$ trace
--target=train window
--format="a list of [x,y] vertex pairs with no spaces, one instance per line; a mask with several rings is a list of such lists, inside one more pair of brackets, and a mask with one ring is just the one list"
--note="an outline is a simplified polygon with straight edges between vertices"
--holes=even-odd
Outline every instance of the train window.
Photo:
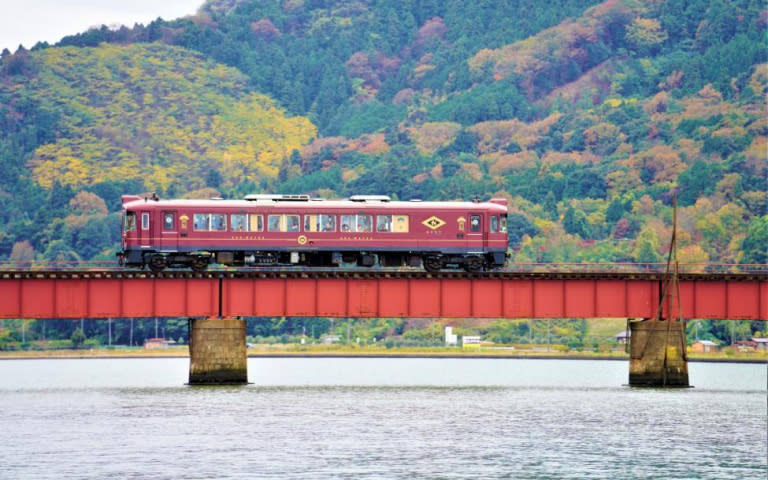
[[392,215],[378,215],[377,218],[377,228],[376,226],[378,232],[392,232]]
[[136,216],[134,212],[127,212],[125,218],[125,223],[124,228],[125,232],[136,231]]
[[273,232],[296,232],[300,231],[300,215],[268,215],[268,231]]
[[341,229],[345,232],[373,232],[373,219],[371,215],[341,215]]
[[268,215],[268,232],[277,232],[281,231],[281,226],[283,215]]
[[498,233],[499,231],[499,220],[497,216],[491,216],[490,219],[490,233]]
[[377,231],[387,233],[387,232],[398,233],[408,233],[409,229],[408,215],[377,215],[376,227]]
[[208,214],[195,213],[193,217],[193,226],[194,230],[199,231],[206,231],[210,230],[210,215]]
[[502,213],[500,227],[500,232],[503,233],[507,233],[507,215]]
[[470,232],[482,232],[481,216],[479,215],[471,215],[470,218]]
[[150,214],[147,212],[143,212],[142,215],[142,230],[148,230],[150,225]]
[[305,218],[304,230],[308,232],[332,232],[336,230],[336,219],[335,215],[329,215],[321,214],[319,215],[305,215],[304,220]]
[[226,214],[195,213],[193,217],[193,227],[195,231],[226,231],[227,227],[226,224]]
[[286,215],[286,219],[287,231],[292,232],[296,232],[300,231],[300,215]]
[[175,229],[175,214],[172,212],[164,212],[163,217],[163,231],[171,231]]
[[262,215],[254,214],[250,214],[250,220],[249,231],[254,232],[260,232],[264,230],[263,217]]
[[357,215],[357,232],[373,232],[373,220],[371,215]]
[[248,231],[248,215],[244,214],[230,214],[230,227],[233,232],[243,232]]
[[211,231],[226,231],[227,227],[226,222],[226,214],[211,214]]

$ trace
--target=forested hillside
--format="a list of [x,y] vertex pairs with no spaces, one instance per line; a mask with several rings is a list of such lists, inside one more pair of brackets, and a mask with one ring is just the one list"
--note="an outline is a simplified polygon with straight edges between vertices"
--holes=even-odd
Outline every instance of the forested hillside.
[[514,261],[660,261],[670,237],[672,197],[680,199],[680,261],[765,263],[767,238],[766,193],[768,134],[765,99],[768,76],[765,43],[768,13],[758,0],[613,0],[609,1],[453,0],[209,0],[194,17],[112,30],[105,27],[66,38],[57,46],[38,45],[31,51],[3,52],[0,79],[0,194],[6,207],[0,214],[0,258],[91,258],[110,255],[115,246],[116,220],[111,220],[119,193],[156,191],[163,196],[222,194],[231,198],[254,192],[315,193],[328,197],[361,193],[389,194],[399,198],[452,199],[505,195],[511,200],[510,233]]

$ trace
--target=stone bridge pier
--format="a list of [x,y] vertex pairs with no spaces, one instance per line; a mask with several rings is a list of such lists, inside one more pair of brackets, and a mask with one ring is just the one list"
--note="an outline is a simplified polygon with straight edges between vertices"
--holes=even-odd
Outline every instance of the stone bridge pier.
[[630,322],[630,357],[629,386],[662,387],[689,387],[684,323],[676,320],[646,320]]
[[236,385],[248,383],[247,372],[246,327],[245,320],[234,318],[214,318],[189,319],[189,346],[190,358],[189,385]]

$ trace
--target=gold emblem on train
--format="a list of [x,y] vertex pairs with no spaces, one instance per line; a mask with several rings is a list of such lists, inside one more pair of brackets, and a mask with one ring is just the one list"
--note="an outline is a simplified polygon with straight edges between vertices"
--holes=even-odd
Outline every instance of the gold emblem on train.
[[422,222],[422,224],[433,230],[437,230],[446,224],[446,222],[440,218],[435,216],[431,216]]
[[302,235],[300,235],[297,239],[298,244],[300,245],[304,245],[306,244],[308,240],[306,236]]
[[465,229],[466,222],[466,218],[462,217],[459,217],[457,220],[458,226],[458,230],[460,231],[464,231]]

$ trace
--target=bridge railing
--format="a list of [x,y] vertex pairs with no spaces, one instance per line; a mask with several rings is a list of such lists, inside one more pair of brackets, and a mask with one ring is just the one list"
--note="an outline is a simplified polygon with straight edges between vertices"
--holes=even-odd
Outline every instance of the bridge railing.
[[[493,271],[508,272],[559,273],[664,273],[667,267],[665,263],[609,262],[574,263],[508,263],[504,268]],[[0,271],[38,271],[42,272],[55,271],[80,271],[84,270],[105,271],[113,271],[128,270],[116,261],[107,260],[97,261],[6,261],[0,261]],[[679,272],[683,274],[692,273],[709,273],[716,274],[737,273],[768,274],[768,264],[695,263],[679,263]],[[307,267],[252,267],[234,268],[214,264],[209,267],[211,271],[244,271],[275,270],[295,271],[312,270]],[[421,271],[421,267],[397,267],[396,271]],[[359,267],[358,270],[370,272],[371,267]],[[389,270],[386,266],[372,269]],[[339,271],[346,270],[340,267]]]

